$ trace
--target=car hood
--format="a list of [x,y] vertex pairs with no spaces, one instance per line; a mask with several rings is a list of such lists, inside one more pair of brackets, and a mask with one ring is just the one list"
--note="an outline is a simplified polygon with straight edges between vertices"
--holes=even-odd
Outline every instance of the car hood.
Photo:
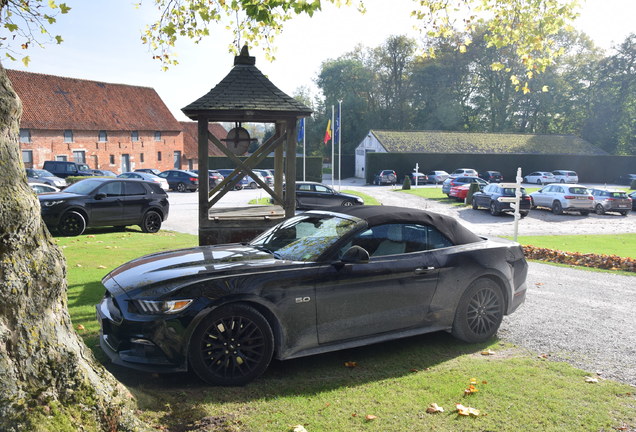
[[52,193],[48,193],[42,194],[38,196],[40,200],[52,201],[55,200],[66,200],[74,198],[76,198],[80,195],[71,193],[63,192],[50,192]]
[[161,292],[166,293],[199,280],[221,277],[234,274],[257,273],[266,267],[269,271],[274,266],[288,266],[293,262],[274,258],[272,254],[260,250],[245,244],[229,244],[226,245],[205,246],[162,252],[141,257],[131,261],[115,269],[105,276],[102,281],[107,290],[116,295],[123,292],[130,293],[141,288],[145,290],[154,287],[160,287]]

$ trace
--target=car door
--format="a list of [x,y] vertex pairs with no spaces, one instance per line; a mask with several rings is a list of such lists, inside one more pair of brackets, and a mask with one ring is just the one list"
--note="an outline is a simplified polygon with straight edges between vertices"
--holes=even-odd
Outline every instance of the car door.
[[534,205],[539,206],[545,206],[549,204],[547,203],[551,203],[550,198],[548,194],[548,190],[553,186],[547,186],[542,188],[537,192],[537,193],[532,196],[534,203]]
[[300,207],[304,208],[312,206],[313,200],[313,185],[305,183],[300,183],[296,185],[296,200]]
[[[374,335],[386,332],[422,326],[437,286],[439,269],[435,251],[429,249],[427,239],[431,237],[429,230],[435,228],[414,224],[397,224],[401,232],[401,239],[389,240],[388,235],[388,227],[384,225],[372,228],[361,233],[341,248],[340,254],[355,244],[371,251],[370,261],[363,263],[350,263],[330,266],[316,283],[317,326],[319,343],[324,344],[349,339]],[[402,244],[404,252],[388,253],[388,255],[376,255],[374,252],[383,241],[394,241]]]
[[149,204],[149,196],[146,189],[142,183],[138,181],[128,181],[122,182],[124,186],[122,198],[122,224],[133,224],[140,223],[144,212]]
[[123,192],[123,182],[117,181],[113,181],[104,184],[96,189],[90,198],[86,201],[86,206],[89,213],[89,225],[94,226],[98,226],[117,225],[121,224],[123,213],[123,204],[122,200]]
[[483,192],[477,192],[472,196],[475,200],[477,205],[481,207],[488,207],[490,204],[492,190],[493,186],[492,185],[488,185],[481,191]]
[[314,185],[314,205],[317,207],[327,207],[339,205],[341,204],[341,200],[337,196],[332,189],[325,186],[317,184],[318,185]]

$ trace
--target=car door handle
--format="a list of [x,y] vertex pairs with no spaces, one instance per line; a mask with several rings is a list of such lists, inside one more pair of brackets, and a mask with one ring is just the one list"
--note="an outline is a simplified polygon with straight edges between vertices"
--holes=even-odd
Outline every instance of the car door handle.
[[425,274],[433,270],[435,270],[435,267],[431,266],[427,266],[429,267],[420,267],[415,269],[415,273],[418,274]]

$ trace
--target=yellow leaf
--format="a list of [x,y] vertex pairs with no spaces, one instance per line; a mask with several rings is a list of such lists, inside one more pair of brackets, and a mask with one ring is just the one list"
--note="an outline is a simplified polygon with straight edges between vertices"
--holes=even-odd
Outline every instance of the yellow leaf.
[[102,265],[101,265],[96,268],[100,269],[106,269],[106,266]]
[[549,92],[549,87],[546,85],[545,84],[542,88],[542,92]]
[[443,407],[440,406],[435,403],[431,403],[427,408],[426,412],[431,414],[434,413],[444,412],[444,411]]
[[473,384],[477,384],[477,378],[471,378],[470,380],[470,384],[475,385]]
[[344,363],[344,366],[348,368],[355,368],[357,366],[357,362],[349,361],[348,361]]
[[495,355],[495,352],[489,349],[484,351],[483,352],[482,350],[481,355],[487,356],[491,355]]
[[460,53],[466,53],[467,50],[465,45],[461,44],[463,45],[460,45],[459,49]]
[[457,413],[460,415],[465,416],[478,416],[480,415],[480,411],[474,408],[470,407],[466,407],[461,404],[456,404]]
[[369,414],[365,416],[365,420],[368,421],[372,421],[377,419],[377,416]]
[[81,331],[85,330],[85,327],[83,325],[79,324],[77,327],[77,330]]

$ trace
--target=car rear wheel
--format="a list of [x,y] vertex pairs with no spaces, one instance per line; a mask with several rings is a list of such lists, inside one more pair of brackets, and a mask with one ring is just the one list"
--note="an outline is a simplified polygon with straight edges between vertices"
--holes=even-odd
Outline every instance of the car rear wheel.
[[212,385],[231,386],[238,386],[246,384],[261,375],[267,368],[272,358],[274,346],[273,332],[267,320],[255,309],[250,306],[241,304],[222,306],[210,313],[199,325],[193,333],[189,349],[189,360],[193,370],[200,378]]
[[79,213],[75,211],[69,211],[64,214],[61,218],[57,228],[60,234],[64,236],[76,236],[81,235],[84,231],[86,227],[86,222],[83,216]]
[[258,188],[258,184],[255,182],[251,182],[249,186],[250,186],[251,189],[256,189]]
[[478,206],[474,197],[472,200],[472,209],[477,210],[478,208]]
[[554,201],[552,205],[552,210],[553,214],[557,215],[561,215],[563,212],[562,206],[560,202],[558,201]]
[[453,336],[468,343],[476,343],[485,341],[495,335],[502,321],[504,310],[504,300],[502,292],[499,286],[492,279],[482,278],[472,283],[463,294],[456,310],[452,330]]
[[580,213],[580,215],[584,216],[588,216],[590,212],[587,210],[581,210]]
[[186,192],[187,188],[185,184],[181,182],[177,184],[176,189],[179,192]]
[[161,227],[162,223],[162,219],[159,213],[151,210],[146,213],[143,218],[142,222],[140,226],[144,233],[155,233],[159,231]]
[[542,185],[542,182],[539,178],[536,183],[538,184],[536,185]]
[[489,208],[490,214],[494,216],[498,216],[500,213],[500,212],[497,206],[496,202],[492,201],[490,204]]
[[604,208],[601,204],[597,204],[595,208],[595,211],[597,215],[603,215],[605,213],[605,209]]

